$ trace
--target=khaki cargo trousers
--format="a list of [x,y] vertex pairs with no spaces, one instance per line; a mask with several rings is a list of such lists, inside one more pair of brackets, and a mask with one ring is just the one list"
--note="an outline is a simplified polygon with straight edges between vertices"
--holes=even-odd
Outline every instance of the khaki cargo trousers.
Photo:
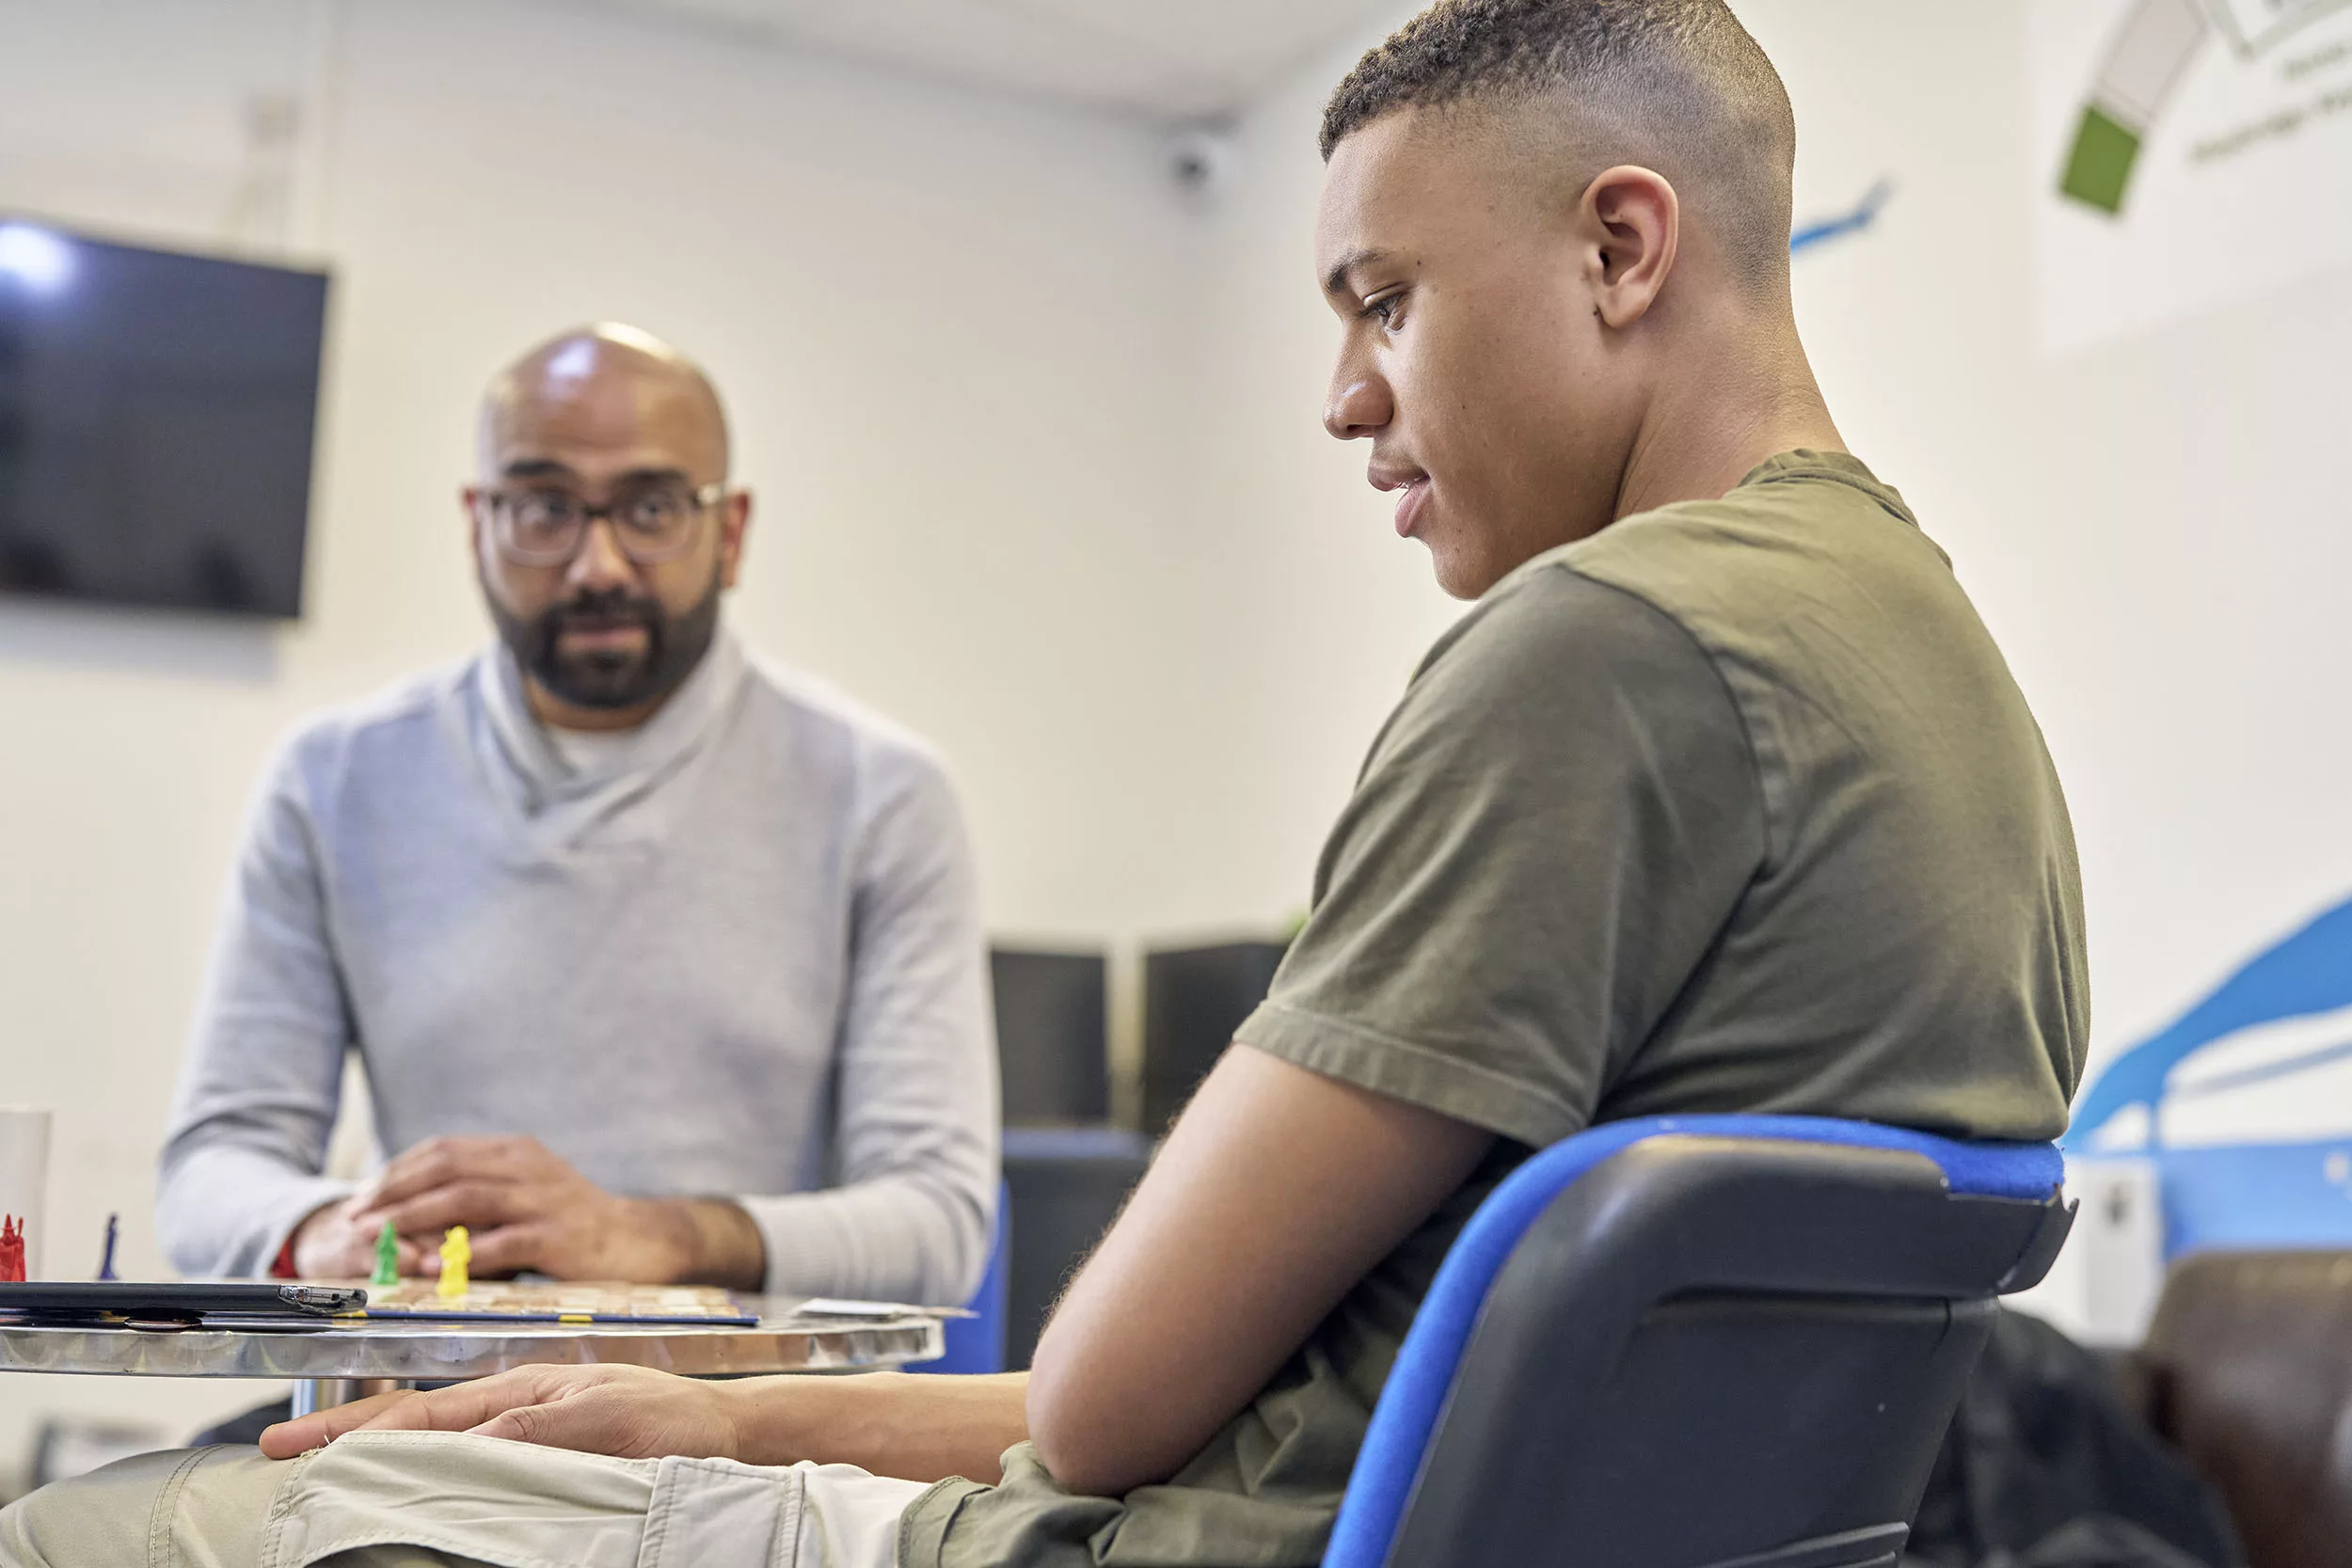
[[147,1454],[41,1490],[0,1512],[0,1568],[895,1568],[901,1513],[926,1487],[835,1465],[767,1468],[706,1459],[620,1460],[449,1433],[356,1433],[302,1459],[273,1463],[249,1447],[226,1447]]

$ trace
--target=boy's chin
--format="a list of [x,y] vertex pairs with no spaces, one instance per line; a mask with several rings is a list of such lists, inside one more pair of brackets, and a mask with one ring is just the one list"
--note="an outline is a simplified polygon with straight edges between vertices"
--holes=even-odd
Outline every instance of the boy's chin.
[[1464,549],[1455,545],[1429,542],[1434,577],[1441,590],[1457,600],[1470,601],[1479,599],[1504,573],[1494,570],[1483,552]]

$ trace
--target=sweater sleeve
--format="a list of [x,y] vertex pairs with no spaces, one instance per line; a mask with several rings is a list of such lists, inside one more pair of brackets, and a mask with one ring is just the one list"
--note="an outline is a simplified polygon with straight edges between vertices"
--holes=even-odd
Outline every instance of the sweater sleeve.
[[842,1295],[944,1306],[961,1306],[978,1283],[988,1256],[999,1187],[998,1078],[975,870],[961,813],[946,775],[925,755],[893,748],[873,760],[878,803],[860,836],[850,922],[850,982],[835,1048],[837,1186],[815,1192],[739,1197],[766,1238],[769,1291],[781,1295]]
[[183,1273],[200,1276],[263,1275],[300,1220],[349,1189],[321,1175],[340,1101],[342,1060],[354,1033],[326,926],[316,827],[306,805],[298,742],[278,763],[250,820],[224,910],[159,1171],[157,1227],[169,1259]]

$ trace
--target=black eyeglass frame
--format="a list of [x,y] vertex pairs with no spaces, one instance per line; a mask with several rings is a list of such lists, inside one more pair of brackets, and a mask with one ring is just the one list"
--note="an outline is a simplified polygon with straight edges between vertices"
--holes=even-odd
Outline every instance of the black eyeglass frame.
[[[473,498],[477,515],[485,525],[498,553],[512,564],[528,567],[567,566],[585,546],[593,526],[601,518],[612,528],[615,544],[625,557],[638,565],[658,565],[689,555],[699,540],[698,531],[690,524],[674,545],[648,548],[616,515],[638,497],[632,496],[595,505],[566,491],[544,490],[543,494],[563,494],[579,508],[580,520],[576,534],[562,550],[532,551],[517,546],[510,535],[507,521],[515,496],[501,489],[485,489]],[[705,517],[731,493],[732,487],[722,481],[693,489],[687,494],[694,522]]]

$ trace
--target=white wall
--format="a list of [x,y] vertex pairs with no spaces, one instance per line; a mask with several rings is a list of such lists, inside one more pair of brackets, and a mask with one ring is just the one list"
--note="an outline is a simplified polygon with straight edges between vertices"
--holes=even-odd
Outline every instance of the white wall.
[[[285,629],[0,602],[0,1099],[57,1108],[50,1259],[78,1270],[111,1210],[122,1212],[128,1270],[163,1268],[150,1227],[152,1162],[213,919],[249,792],[271,746],[300,714],[476,646],[485,635],[453,498],[469,459],[469,409],[487,373],[539,335],[597,316],[634,320],[702,356],[732,404],[740,466],[760,504],[746,580],[730,611],[755,642],[827,676],[935,739],[953,760],[976,828],[991,924],[1000,931],[1121,939],[1187,922],[1279,920],[1296,895],[1230,899],[1214,848],[1237,798],[1216,758],[1222,691],[1168,650],[1226,614],[1214,562],[1187,535],[1197,488],[1168,466],[1183,442],[1191,321],[1166,307],[1199,236],[1140,127],[910,83],[829,61],[513,4],[275,0],[69,8],[0,0],[0,206],[169,243],[217,245],[240,181],[243,104],[255,92],[297,95],[310,109],[291,236],[337,277],[306,618]],[[44,1409],[154,1410],[176,1426],[254,1400],[251,1389],[0,1377],[0,1467]]]
[[[257,88],[313,100],[294,228],[339,274],[310,615],[287,631],[0,604],[0,1097],[60,1106],[56,1256],[121,1210],[134,1268],[161,1267],[146,1227],[152,1155],[217,894],[255,769],[298,713],[475,645],[483,631],[450,503],[480,379],[532,336],[591,315],[633,318],[705,356],[728,393],[763,512],[738,624],[940,741],[966,789],[998,930],[1111,938],[1278,919],[1301,905],[1319,836],[1418,655],[1455,611],[1318,416],[1332,332],[1310,268],[1316,111],[1358,43],[1305,69],[1239,125],[1232,182],[1204,204],[1172,198],[1151,133],[795,56],[515,6],[354,0],[340,34],[305,0],[69,8],[0,0],[0,203],[198,244],[215,236],[237,186],[239,104]],[[2333,810],[2351,751],[2336,690],[2352,640],[2341,609],[2352,536],[2335,467],[2352,331],[2342,270],[2062,360],[2034,347],[2028,202],[2048,154],[2027,136],[2023,0],[1958,7],[1840,0],[1742,0],[1797,98],[1800,216],[1844,208],[1883,174],[1899,186],[1876,231],[1799,258],[1799,309],[1830,400],[1854,447],[1919,507],[2008,650],[2065,774],[2086,858],[2098,1050],[2110,1053],[2198,993],[2230,959],[2352,885],[2352,844]],[[245,1391],[0,1378],[0,1457],[40,1408],[227,1408]]]
[[[2092,942],[2095,1052],[2102,1057],[2161,1024],[2257,946],[2352,889],[2352,834],[2344,832],[2342,780],[2352,766],[2352,729],[2338,721],[2352,644],[2345,584],[2352,579],[2352,507],[2337,457],[2344,427],[2344,367],[2352,352],[2351,272],[2341,268],[2082,354],[2044,358],[2035,341],[2029,205],[2054,181],[2058,153],[2026,135],[2025,5],[1882,7],[1853,0],[1754,0],[1742,8],[1788,74],[1804,128],[1799,198],[1820,209],[1843,205],[1881,173],[1899,183],[1878,233],[1799,260],[1800,315],[1848,437],[1903,489],[1952,555],[2041,715],[2069,792],[2083,857]],[[2352,194],[2352,142],[2342,142],[2336,180],[2310,191],[2314,202]]]

